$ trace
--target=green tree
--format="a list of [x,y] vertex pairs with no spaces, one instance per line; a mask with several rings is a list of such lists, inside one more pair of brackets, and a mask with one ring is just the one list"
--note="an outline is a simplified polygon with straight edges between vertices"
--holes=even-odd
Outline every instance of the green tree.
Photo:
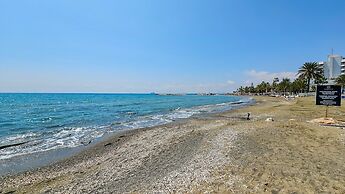
[[261,83],[257,85],[255,89],[257,93],[261,93],[262,94],[266,92],[267,92],[267,83],[263,81]]
[[249,92],[250,91],[248,86],[245,86],[244,91],[247,95]]
[[296,79],[292,82],[291,87],[292,92],[296,93],[300,93],[303,92],[306,87],[306,80],[304,79]]
[[319,85],[320,84],[324,84],[328,83],[328,82],[324,75],[322,74],[321,76],[316,79],[315,80],[315,84]]
[[323,75],[323,69],[322,65],[321,65],[316,62],[306,62],[308,63],[304,63],[302,67],[299,69],[298,74],[299,78],[308,80],[307,81],[307,92],[309,92],[310,87],[310,83],[311,79],[315,79],[316,80],[321,79],[321,78]]
[[267,93],[271,90],[271,86],[269,82],[266,82],[265,89],[265,93]]
[[279,78],[274,78],[272,84],[271,88],[273,92],[277,92],[278,88],[277,87],[279,82]]
[[344,92],[345,86],[345,75],[341,75],[337,77],[335,81],[336,83],[337,84],[341,86],[342,88],[342,92]]
[[244,90],[243,86],[239,86],[241,87],[237,89],[237,92],[240,93],[241,96],[244,92]]
[[290,89],[291,84],[290,79],[286,78],[283,78],[281,82],[279,84],[280,91],[284,92],[284,95],[286,95],[286,91]]
[[255,93],[255,88],[253,83],[251,83],[251,86],[249,88],[249,92],[251,93]]

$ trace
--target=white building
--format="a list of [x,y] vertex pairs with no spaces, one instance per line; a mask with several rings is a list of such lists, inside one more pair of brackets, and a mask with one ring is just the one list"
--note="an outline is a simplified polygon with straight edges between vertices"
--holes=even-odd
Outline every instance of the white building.
[[344,58],[342,59],[341,60],[341,75],[345,75],[345,58]]
[[345,58],[339,55],[329,55],[328,58],[327,62],[318,62],[323,66],[324,74],[325,78],[327,79],[329,83],[333,84],[335,79],[340,75],[343,74],[345,74]]

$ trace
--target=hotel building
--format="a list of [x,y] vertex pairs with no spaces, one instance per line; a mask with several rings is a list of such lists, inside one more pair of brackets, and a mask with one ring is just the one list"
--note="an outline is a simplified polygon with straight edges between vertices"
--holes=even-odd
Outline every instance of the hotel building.
[[339,76],[341,75],[345,75],[345,58],[339,55],[329,55],[328,58],[329,59],[325,62],[319,62],[319,64],[323,66],[324,74],[325,77],[328,81],[328,83],[333,84],[335,79]]

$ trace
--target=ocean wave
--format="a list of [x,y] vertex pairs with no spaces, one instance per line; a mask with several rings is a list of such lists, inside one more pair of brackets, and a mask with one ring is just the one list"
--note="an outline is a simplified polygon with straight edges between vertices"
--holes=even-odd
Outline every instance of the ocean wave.
[[6,148],[0,150],[0,159],[6,159],[22,155],[29,154],[51,150],[61,148],[71,148],[83,145],[89,144],[93,140],[102,137],[106,131],[106,127],[66,127],[54,132],[46,133],[33,132],[25,134],[19,135],[21,134],[6,137],[1,139],[1,143],[0,147],[3,146],[17,144],[21,142],[26,142],[17,146],[10,146]]

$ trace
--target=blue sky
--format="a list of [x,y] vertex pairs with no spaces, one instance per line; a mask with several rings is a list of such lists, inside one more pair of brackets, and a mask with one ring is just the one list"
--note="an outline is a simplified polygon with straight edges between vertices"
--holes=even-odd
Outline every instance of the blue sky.
[[0,8],[0,92],[213,92],[224,92],[231,91],[240,85],[255,83],[262,79],[269,80],[273,77],[293,77],[300,65],[307,61],[324,61],[333,48],[335,53],[345,56],[345,11],[345,0],[312,0],[308,1],[292,0],[211,0],[158,0],[154,1],[134,0],[118,1],[108,0],[48,0],[1,0]]

